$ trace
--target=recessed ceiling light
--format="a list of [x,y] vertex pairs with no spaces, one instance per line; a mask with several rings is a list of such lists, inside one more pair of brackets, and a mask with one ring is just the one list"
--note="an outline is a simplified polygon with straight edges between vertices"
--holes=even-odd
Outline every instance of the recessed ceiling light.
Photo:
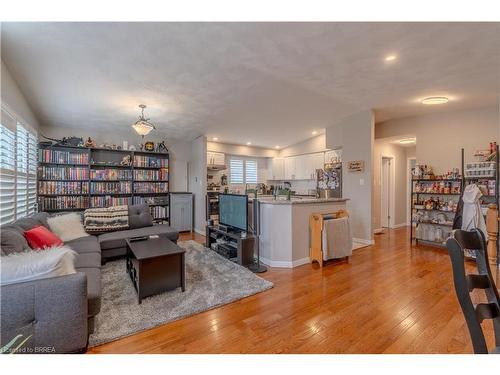
[[276,145],[275,148],[278,149],[281,147],[278,145]]
[[313,132],[312,130],[312,135],[316,135],[318,133],[315,129]]
[[435,96],[437,97],[429,97],[425,98],[420,102],[423,104],[428,105],[432,105],[445,104],[449,102],[449,99],[446,97],[439,97]]
[[398,141],[401,144],[411,144],[416,142],[416,138],[405,138],[407,139],[402,139]]
[[390,62],[395,60],[397,59],[397,55],[393,54],[389,54],[391,55],[387,55],[384,59],[386,62]]
[[218,137],[213,137],[212,140],[214,141],[218,141]]
[[251,142],[247,142],[246,145],[251,145],[252,143]]

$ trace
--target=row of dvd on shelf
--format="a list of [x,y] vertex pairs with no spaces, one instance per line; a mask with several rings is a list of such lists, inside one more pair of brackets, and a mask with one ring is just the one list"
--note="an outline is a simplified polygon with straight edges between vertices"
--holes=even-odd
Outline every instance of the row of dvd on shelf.
[[87,153],[62,151],[47,149],[39,149],[39,161],[43,163],[69,164],[88,164],[89,160],[89,154]]
[[168,168],[169,164],[169,160],[168,158],[152,156],[134,155],[134,166],[141,167],[155,167]]
[[[168,168],[162,168],[158,170],[133,170],[135,171],[124,169],[96,169],[90,170],[90,179],[95,180],[101,180],[105,181],[110,180],[131,180],[133,178],[140,181],[157,180],[161,180],[168,181]],[[41,166],[38,169],[38,175],[40,179],[44,179],[59,180],[57,179],[85,180],[89,179],[89,172],[88,168],[80,167],[63,167]]]
[[89,172],[88,168],[82,167],[60,167],[38,166],[38,179],[59,180],[88,180],[89,176]]
[[[38,181],[38,194],[44,195],[57,194],[89,194],[89,181]],[[90,194],[132,194],[132,182],[128,181],[118,181],[108,182],[90,182]],[[136,182],[134,185],[134,193],[168,193],[168,183],[164,182]]]
[[[59,196],[57,197],[39,197],[39,210],[42,211],[69,210],[80,210],[90,208],[97,208],[145,203],[149,203],[142,197],[123,197],[101,196],[97,197],[79,196]],[[157,206],[153,204],[150,208],[153,218],[158,219],[163,219],[168,218],[169,209],[167,205]]]

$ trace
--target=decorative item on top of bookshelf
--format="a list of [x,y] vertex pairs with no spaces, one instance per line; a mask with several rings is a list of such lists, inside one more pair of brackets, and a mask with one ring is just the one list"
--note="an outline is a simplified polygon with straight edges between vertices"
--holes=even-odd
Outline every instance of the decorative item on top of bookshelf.
[[96,146],[96,144],[94,140],[90,137],[88,137],[88,138],[85,142],[84,147],[91,148],[95,148]]
[[161,153],[168,153],[168,149],[165,143],[165,141],[162,141],[158,143],[156,147],[156,152]]
[[155,150],[155,146],[154,142],[150,141],[146,141],[144,145],[144,149],[147,151],[151,151],[151,152]]

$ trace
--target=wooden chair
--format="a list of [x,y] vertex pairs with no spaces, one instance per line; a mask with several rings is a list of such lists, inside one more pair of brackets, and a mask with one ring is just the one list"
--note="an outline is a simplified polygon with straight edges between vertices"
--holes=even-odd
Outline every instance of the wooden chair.
[[[478,230],[469,231],[455,230],[452,236],[445,242],[450,256],[452,265],[455,290],[467,324],[471,338],[475,354],[488,354],[488,350],[482,329],[481,322],[486,319],[492,319],[493,321],[496,348],[490,351],[491,354],[500,354],[500,315],[499,294],[494,282],[488,262],[488,254],[486,250],[485,238],[482,232]],[[465,267],[464,249],[475,250],[476,256],[477,274],[466,274]],[[480,303],[474,306],[469,293],[475,289],[479,289],[484,290],[489,303]]]

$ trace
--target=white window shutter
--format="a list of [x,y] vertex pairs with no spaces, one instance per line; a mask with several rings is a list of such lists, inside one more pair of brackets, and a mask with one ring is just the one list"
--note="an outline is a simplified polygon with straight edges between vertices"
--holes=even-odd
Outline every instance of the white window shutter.
[[233,184],[240,184],[244,182],[244,167],[243,160],[239,159],[230,159],[230,182]]
[[246,160],[245,165],[245,182],[251,184],[256,184],[258,181],[258,170],[257,161],[255,160]]

